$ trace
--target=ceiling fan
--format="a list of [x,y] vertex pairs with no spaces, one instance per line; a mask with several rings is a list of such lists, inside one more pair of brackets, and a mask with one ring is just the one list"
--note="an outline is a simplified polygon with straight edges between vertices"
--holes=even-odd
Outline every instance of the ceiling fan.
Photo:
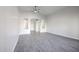
[[33,11],[31,12],[35,13],[39,13],[40,11],[40,10],[38,6],[34,6],[33,9]]

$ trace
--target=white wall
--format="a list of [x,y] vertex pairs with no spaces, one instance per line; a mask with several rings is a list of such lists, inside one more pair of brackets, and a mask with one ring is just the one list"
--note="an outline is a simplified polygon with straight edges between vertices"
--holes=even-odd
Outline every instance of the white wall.
[[19,16],[17,7],[16,7],[2,6],[4,7],[0,7],[0,51],[6,52],[10,51],[9,52],[14,50],[16,44],[18,39],[19,23],[18,18]]
[[[31,19],[37,19],[44,20],[44,17],[38,14],[37,15],[31,12],[21,12],[20,15],[20,30],[19,34],[30,34],[31,27],[29,26],[31,26],[30,23]],[[29,24],[28,25],[29,29],[25,29],[25,18],[27,18],[29,22],[28,21]],[[44,30],[46,29],[42,29],[42,32],[46,31]]]
[[58,11],[50,16],[48,17],[47,24],[47,32],[55,34],[60,35],[67,37],[78,39],[79,39],[79,7],[75,7],[77,6],[73,7],[66,7],[65,9]]

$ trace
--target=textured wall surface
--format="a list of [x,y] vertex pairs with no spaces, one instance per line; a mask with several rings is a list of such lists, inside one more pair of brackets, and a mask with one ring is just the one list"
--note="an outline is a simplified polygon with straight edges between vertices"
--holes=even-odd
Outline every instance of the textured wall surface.
[[0,51],[8,52],[9,50],[9,52],[14,50],[16,44],[18,39],[19,23],[18,19],[19,15],[18,17],[18,11],[17,7],[11,7],[5,6],[7,7],[0,7]]
[[64,36],[72,38],[79,39],[79,7],[68,7],[62,10],[58,11],[55,13],[48,17],[47,24],[47,32],[55,34]]

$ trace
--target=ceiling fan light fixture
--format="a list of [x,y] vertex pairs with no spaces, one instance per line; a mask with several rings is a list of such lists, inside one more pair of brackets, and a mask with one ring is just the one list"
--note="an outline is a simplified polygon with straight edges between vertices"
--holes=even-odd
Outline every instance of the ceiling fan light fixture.
[[39,13],[40,9],[39,10],[38,6],[34,6],[33,11],[35,13]]
[[39,12],[35,10],[34,12],[36,13]]

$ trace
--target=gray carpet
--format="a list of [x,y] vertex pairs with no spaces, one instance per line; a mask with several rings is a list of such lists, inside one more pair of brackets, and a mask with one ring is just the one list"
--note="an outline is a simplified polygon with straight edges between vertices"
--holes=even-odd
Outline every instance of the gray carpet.
[[37,34],[25,35],[21,35],[19,36],[19,40],[15,48],[14,52],[78,52],[79,50],[79,40],[75,40],[75,39],[68,38],[61,36],[56,35],[48,33],[40,33],[42,34],[35,33]]

